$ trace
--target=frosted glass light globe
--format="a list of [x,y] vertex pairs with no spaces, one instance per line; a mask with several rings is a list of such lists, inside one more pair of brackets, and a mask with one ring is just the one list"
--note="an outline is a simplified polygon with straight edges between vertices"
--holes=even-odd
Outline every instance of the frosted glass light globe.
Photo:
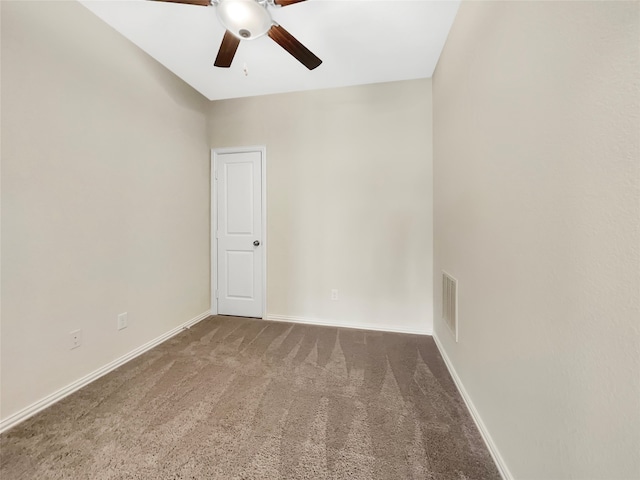
[[273,23],[270,15],[265,8],[254,0],[221,0],[216,8],[218,17],[223,26],[234,35],[239,38],[249,40],[260,37],[268,32]]

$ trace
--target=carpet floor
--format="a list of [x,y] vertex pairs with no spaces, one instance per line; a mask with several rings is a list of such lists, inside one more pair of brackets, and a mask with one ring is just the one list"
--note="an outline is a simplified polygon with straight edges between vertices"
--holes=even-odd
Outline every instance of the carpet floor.
[[254,319],[216,316],[205,320],[87,386],[0,436],[0,479],[222,479],[229,480],[268,479],[497,479],[501,478],[455,386],[431,337],[268,322]]

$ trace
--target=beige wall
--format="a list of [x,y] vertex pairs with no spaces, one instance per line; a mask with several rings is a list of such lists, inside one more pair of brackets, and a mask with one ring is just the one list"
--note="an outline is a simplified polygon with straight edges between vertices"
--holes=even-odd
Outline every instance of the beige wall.
[[[640,477],[640,278],[640,40],[639,2],[471,2],[462,5],[434,75],[434,225],[435,331],[512,475],[519,479],[628,479]],[[440,319],[440,276],[443,269],[459,279],[459,344],[455,343]]]
[[[76,2],[2,2],[2,293],[1,419],[5,418],[209,309],[209,160],[204,99]],[[85,343],[78,349],[69,350],[69,331],[82,328]],[[121,332],[116,331],[116,314],[127,310],[131,326]]]
[[[432,193],[431,81],[421,80],[277,95],[212,102],[209,113],[211,147],[267,145],[268,270],[267,309],[269,315],[355,326],[422,332],[432,331]],[[330,290],[339,289],[339,301],[330,300]]]

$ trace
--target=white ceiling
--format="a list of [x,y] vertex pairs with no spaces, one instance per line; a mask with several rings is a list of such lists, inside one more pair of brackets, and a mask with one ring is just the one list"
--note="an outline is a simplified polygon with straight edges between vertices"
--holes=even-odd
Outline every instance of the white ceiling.
[[[212,66],[225,31],[216,17],[216,6],[205,7],[143,0],[79,0],[90,10],[210,100],[431,77],[458,9],[460,0],[310,0],[285,7],[269,9],[273,19],[284,27],[324,62],[311,72],[267,36],[254,40],[241,42],[231,68],[223,69]],[[244,73],[245,64],[249,74]]]

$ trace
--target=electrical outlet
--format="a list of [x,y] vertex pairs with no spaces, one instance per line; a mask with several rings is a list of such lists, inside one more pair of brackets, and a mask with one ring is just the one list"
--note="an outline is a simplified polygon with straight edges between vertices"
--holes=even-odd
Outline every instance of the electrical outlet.
[[121,330],[127,327],[128,325],[128,314],[129,313],[126,312],[119,314],[117,318],[117,330]]
[[332,289],[331,292],[331,300],[338,300],[338,290],[336,289]]
[[82,342],[82,331],[79,329],[70,332],[70,349],[74,349],[80,347]]

